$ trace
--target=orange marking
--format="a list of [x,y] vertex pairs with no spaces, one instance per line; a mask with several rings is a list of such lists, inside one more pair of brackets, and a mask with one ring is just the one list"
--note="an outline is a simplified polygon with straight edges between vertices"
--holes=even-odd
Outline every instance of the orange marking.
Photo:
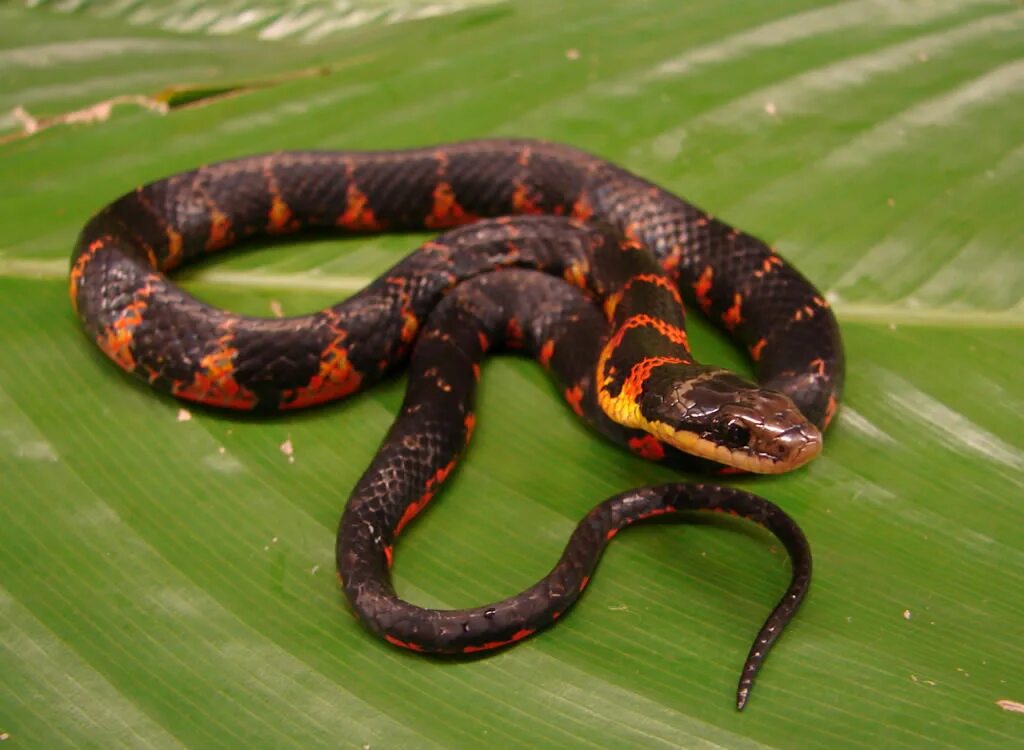
[[468,444],[472,437],[475,428],[476,420],[475,414],[471,412],[464,417],[464,424],[466,432],[465,437],[465,443]]
[[272,196],[271,208],[268,213],[268,222],[266,227],[266,231],[271,234],[281,234],[295,231],[300,228],[300,223],[295,219],[292,210],[275,192]]
[[548,368],[550,367],[550,361],[554,353],[555,343],[553,339],[548,339],[542,346],[538,356],[538,360],[543,367]]
[[816,306],[827,309],[829,308],[829,304],[827,300],[819,296],[813,296],[812,300]]
[[169,225],[165,227],[168,243],[167,256],[159,270],[167,271],[173,269],[180,263],[183,252],[183,236]]
[[654,461],[659,461],[664,458],[665,452],[663,444],[650,434],[639,437],[631,438],[628,442],[629,447],[634,453],[643,458]]
[[401,315],[403,320],[403,324],[400,335],[403,342],[407,344],[411,343],[416,337],[419,330],[420,324],[417,318],[410,308],[405,305],[401,311]]
[[582,289],[587,289],[586,277],[588,270],[586,264],[582,262],[578,262],[567,266],[563,272],[563,276],[567,282],[576,287]]
[[611,528],[606,534],[606,540],[610,540],[618,533],[619,529],[617,528]]
[[206,404],[236,409],[251,409],[257,402],[256,396],[250,391],[241,387],[234,377],[234,359],[239,351],[231,346],[232,334],[228,332],[218,340],[219,349],[203,357],[200,363],[201,370],[195,374],[193,381],[184,387],[179,382],[172,387],[172,394],[180,398]]
[[431,213],[424,222],[425,226],[432,229],[438,229],[454,227],[475,220],[476,216],[466,211],[458,202],[450,183],[442,181],[438,183],[433,192],[434,204]]
[[536,193],[531,195],[527,187],[523,183],[519,183],[515,186],[512,198],[512,204],[514,212],[518,214],[534,215],[546,213],[538,201],[539,196]]
[[582,389],[579,385],[575,385],[566,389],[564,394],[567,401],[575,413],[581,417],[583,416],[582,401],[583,393]]
[[699,227],[703,227],[709,224],[711,219],[711,215],[702,215],[695,220],[695,226]]
[[750,347],[749,352],[751,357],[755,362],[759,361],[763,350],[767,342],[766,338],[762,337],[755,344]]
[[681,261],[683,250],[680,245],[674,245],[666,256],[662,260],[661,264],[664,271],[673,277],[677,276],[676,272]]
[[697,281],[693,286],[696,298],[701,308],[705,314],[709,314],[712,303],[710,296],[713,280],[713,267],[707,266],[703,271]]
[[623,286],[623,292],[630,289],[634,282],[638,282],[647,283],[661,288],[669,292],[681,309],[685,306],[679,292],[678,287],[668,278],[659,274],[639,274],[630,278]]
[[614,317],[615,312],[624,295],[622,289],[607,296],[604,302],[604,313],[607,320],[611,321]]
[[684,330],[665,321],[645,313],[641,313],[628,318],[616,331],[612,338],[605,346],[605,350],[610,352],[619,346],[627,331],[631,329],[648,327],[656,329],[658,333],[674,343],[684,347],[688,351],[688,337]]
[[478,339],[482,352],[486,352],[489,350],[490,344],[489,340],[483,332],[478,332]]
[[120,317],[97,338],[98,345],[119,367],[128,372],[133,372],[136,366],[132,348],[134,331],[141,323],[147,304],[143,299],[137,299],[125,307]]
[[78,289],[81,283],[87,264],[104,245],[109,238],[105,237],[93,241],[89,245],[78,257],[75,261],[69,275],[69,294],[73,308],[78,312],[77,299]]
[[738,293],[734,293],[734,299],[733,306],[726,311],[722,318],[725,327],[730,331],[734,330],[742,321],[742,296]]
[[580,221],[586,221],[591,218],[594,212],[591,204],[586,196],[582,196],[574,202],[571,211],[571,217]]
[[833,392],[829,397],[827,404],[822,426],[823,430],[828,427],[835,415],[838,405],[836,397]]
[[351,181],[346,188],[346,210],[336,219],[336,225],[352,231],[376,231],[384,228],[383,224],[378,221],[373,211],[369,206],[369,198]]
[[819,376],[825,376],[826,372],[826,368],[824,360],[820,358],[816,358],[810,362],[810,365]]
[[590,576],[584,576],[581,581],[579,585],[579,591],[581,592],[585,589],[588,584],[590,580]]
[[420,652],[424,651],[423,647],[415,643],[402,641],[388,634],[384,636],[387,641],[393,645],[415,651]]
[[778,256],[773,254],[764,259],[762,264],[762,268],[754,273],[755,277],[760,278],[769,273],[775,268],[783,265],[783,260]]
[[474,378],[475,381],[479,382],[481,375],[481,371],[480,367],[478,363],[473,363],[471,365]]
[[462,653],[473,653],[503,647],[519,641],[537,632],[533,629],[522,629],[512,635],[508,640],[489,642],[476,646],[468,646],[462,649]]
[[341,398],[355,392],[361,386],[362,376],[349,362],[347,349],[342,345],[346,337],[345,333],[339,331],[337,337],[329,344],[321,355],[318,373],[310,380],[309,384],[286,392],[279,407],[283,410],[310,406]]
[[230,218],[224,213],[211,205],[210,210],[210,232],[205,247],[207,251],[213,251],[229,246],[234,241],[234,237]]
[[393,565],[393,545],[387,545],[383,550],[386,561],[387,567],[390,569]]
[[625,250],[632,250],[642,248],[643,244],[641,238],[641,230],[639,222],[630,222],[625,228],[623,234],[625,240],[620,249]]

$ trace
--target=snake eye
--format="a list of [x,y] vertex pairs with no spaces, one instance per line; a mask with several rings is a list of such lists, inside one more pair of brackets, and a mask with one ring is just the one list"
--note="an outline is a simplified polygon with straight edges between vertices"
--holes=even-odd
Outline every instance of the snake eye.
[[739,422],[734,421],[728,424],[726,428],[726,436],[732,446],[746,446],[749,442],[751,435],[749,429]]

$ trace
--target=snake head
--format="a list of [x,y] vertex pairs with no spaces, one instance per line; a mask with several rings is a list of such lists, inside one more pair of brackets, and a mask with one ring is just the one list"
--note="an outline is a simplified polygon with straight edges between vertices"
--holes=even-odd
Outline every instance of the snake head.
[[808,421],[789,397],[778,392],[761,388],[725,370],[693,364],[661,366],[651,373],[638,400],[640,417],[645,424],[635,425],[680,450],[745,471],[757,473],[781,473],[797,468],[817,456],[821,449],[821,434],[817,427]]

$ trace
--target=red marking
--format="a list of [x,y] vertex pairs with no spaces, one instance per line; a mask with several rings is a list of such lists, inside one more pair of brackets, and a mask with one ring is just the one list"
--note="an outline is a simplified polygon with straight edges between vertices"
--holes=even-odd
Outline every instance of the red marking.
[[676,512],[676,508],[669,506],[660,508],[656,508],[649,511],[638,516],[636,520],[640,521]]
[[232,244],[234,240],[234,237],[230,218],[224,213],[216,208],[211,206],[210,213],[210,232],[205,247],[206,251],[212,251],[224,248]]
[[666,256],[662,259],[662,267],[664,271],[674,278],[677,276],[677,270],[683,254],[683,248],[679,245],[674,245]]
[[711,309],[712,301],[710,297],[710,293],[713,282],[713,267],[707,266],[703,271],[697,281],[693,286],[696,298],[701,308],[705,314],[709,314]]
[[685,360],[674,357],[651,357],[634,364],[620,392],[631,401],[635,402],[641,394],[643,386],[653,370],[663,365],[670,364],[688,364]]
[[465,437],[465,443],[468,444],[472,437],[475,428],[476,420],[475,415],[471,411],[464,419],[464,424],[466,432]]
[[419,652],[423,652],[424,648],[416,643],[402,641],[388,634],[384,635],[384,639],[393,645],[403,648]]
[[827,404],[822,426],[823,430],[828,427],[836,412],[838,404],[835,394],[833,392],[829,397]]
[[355,392],[361,386],[362,376],[349,362],[346,349],[342,344],[347,336],[343,331],[337,331],[338,335],[326,348],[321,355],[319,370],[307,385],[285,392],[279,407],[283,410],[306,407],[341,398]]
[[751,357],[755,362],[759,361],[763,350],[767,342],[766,338],[762,337],[755,344],[750,347],[749,352]]
[[571,217],[580,221],[586,221],[590,219],[594,213],[593,208],[587,197],[583,195],[574,202],[571,211]]
[[541,196],[536,193],[531,194],[526,186],[519,182],[515,187],[512,198],[512,204],[514,212],[518,214],[534,215],[546,213],[544,209],[539,202]]
[[611,528],[606,534],[606,539],[610,541],[618,532],[620,530],[617,528]]
[[506,346],[510,348],[522,348],[524,336],[518,321],[514,316],[508,320],[506,328]]
[[399,535],[406,525],[423,510],[433,497],[437,487],[446,479],[454,467],[456,461],[452,460],[446,465],[436,471],[435,475],[427,480],[424,493],[415,501],[409,504],[395,527],[395,537]]
[[417,317],[409,307],[404,306],[400,313],[403,320],[403,323],[400,335],[403,343],[408,344],[415,339],[420,327],[420,323]]
[[818,375],[823,377],[826,373],[826,368],[824,360],[820,358],[816,358],[810,362],[810,365],[816,373]]
[[424,222],[425,226],[432,229],[440,229],[453,227],[470,222],[478,217],[466,211],[458,202],[450,183],[442,181],[438,183],[433,192],[434,204],[431,213]]
[[562,613],[561,611],[555,611],[552,615],[552,619],[553,621],[558,619]]
[[678,306],[682,309],[684,305],[677,286],[668,278],[659,274],[639,274],[630,278],[623,286],[623,292],[630,289],[634,282],[645,283],[660,287],[671,294]]
[[[128,372],[133,372],[136,366],[132,348],[134,330],[142,323],[143,315],[147,307],[146,299],[136,299],[125,307],[119,318],[97,338],[97,344],[119,367]],[[139,291],[139,297],[149,297],[150,290],[148,286]]]
[[383,550],[386,561],[387,567],[390,569],[393,565],[393,546],[388,544]]
[[478,332],[478,339],[482,352],[486,352],[489,350],[490,344],[489,340],[483,332]]
[[580,582],[579,587],[579,591],[581,592],[585,589],[588,584],[590,580],[590,576],[584,576]]
[[722,475],[726,475],[747,474],[746,470],[736,467],[722,466],[717,469],[716,473]]
[[234,361],[239,351],[231,346],[233,336],[229,331],[218,340],[219,349],[205,356],[200,362],[200,370],[196,373],[192,382],[187,385],[176,383],[172,388],[172,394],[180,398],[206,404],[235,409],[252,409],[257,401],[255,394],[239,385],[234,376]]
[[542,346],[539,353],[538,358],[539,363],[546,368],[550,368],[550,361],[554,353],[555,343],[553,339],[548,339]]
[[522,629],[514,633],[508,640],[488,642],[477,646],[468,646],[463,649],[463,653],[472,653],[499,648],[515,643],[533,634],[536,629]]
[[300,228],[300,222],[295,219],[292,211],[288,205],[274,192],[272,195],[271,207],[268,213],[268,222],[266,227],[266,231],[271,234],[281,234],[295,231]]
[[336,220],[337,225],[351,231],[376,231],[384,228],[383,222],[378,221],[373,211],[369,206],[369,198],[351,181],[346,188],[346,209]]
[[564,394],[567,401],[573,410],[579,417],[583,417],[582,401],[583,393],[582,389],[579,385],[575,385],[566,389]]
[[742,296],[738,293],[734,293],[734,299],[733,306],[726,311],[722,318],[725,327],[730,331],[734,330],[742,321]]
[[471,365],[474,378],[475,381],[479,382],[481,375],[481,371],[479,363],[473,363]]
[[659,461],[663,459],[665,455],[664,445],[652,435],[645,435],[640,437],[631,438],[628,442],[629,447],[634,453],[643,458],[654,461]]

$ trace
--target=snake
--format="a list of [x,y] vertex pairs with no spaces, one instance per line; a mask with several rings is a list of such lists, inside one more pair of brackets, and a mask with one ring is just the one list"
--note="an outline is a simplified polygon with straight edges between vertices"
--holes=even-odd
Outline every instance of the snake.
[[[390,574],[396,537],[424,509],[454,468],[474,429],[473,395],[482,359],[490,350],[519,349],[547,368],[573,411],[601,434],[644,458],[691,471],[775,473],[796,469],[819,455],[823,432],[836,412],[845,373],[839,326],[826,298],[772,247],[618,165],[569,145],[534,140],[491,139],[385,151],[286,151],[230,159],[147,183],[104,206],[84,225],[71,256],[70,300],[86,334],[121,370],[178,399],[230,410],[279,412],[322,405],[348,396],[409,365],[405,402],[370,466],[355,486],[342,516],[335,545],[339,580],[354,613],[369,630],[397,647],[432,654],[474,654],[515,644],[559,619],[585,590],[605,546],[622,527],[653,517],[722,513],[754,521],[779,538],[792,560],[790,585],[759,631],[741,672],[736,703],[742,709],[765,656],[801,603],[811,582],[811,550],[798,524],[777,505],[743,490],[711,484],[678,483],[630,490],[600,503],[580,522],[553,570],[528,590],[481,608],[446,610],[417,607],[396,595]],[[241,315],[206,304],[172,282],[168,273],[244,241],[321,230],[354,234],[441,231],[342,303],[310,314],[276,319]],[[684,304],[696,306],[750,354],[757,382],[693,359],[686,332]]]

